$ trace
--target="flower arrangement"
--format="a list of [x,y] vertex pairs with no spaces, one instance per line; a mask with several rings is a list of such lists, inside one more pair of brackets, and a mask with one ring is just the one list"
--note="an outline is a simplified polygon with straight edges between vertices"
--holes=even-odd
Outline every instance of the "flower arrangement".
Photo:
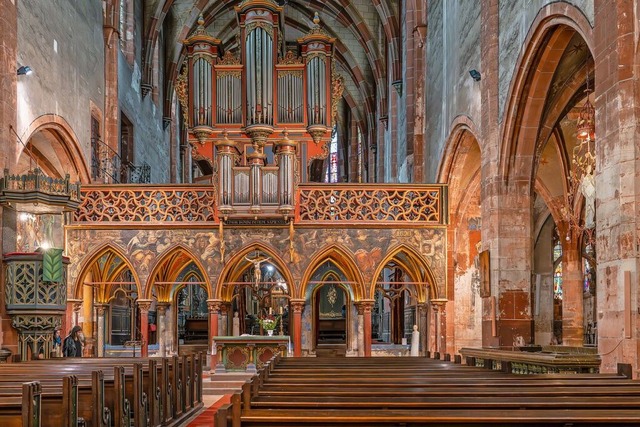
[[263,329],[267,330],[275,330],[280,317],[281,316],[275,316],[272,314],[267,314],[269,315],[264,316],[259,319],[259,322]]

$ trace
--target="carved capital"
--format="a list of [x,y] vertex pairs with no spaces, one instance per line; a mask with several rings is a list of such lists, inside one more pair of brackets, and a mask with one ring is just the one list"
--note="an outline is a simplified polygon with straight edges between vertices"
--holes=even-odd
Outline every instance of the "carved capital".
[[291,299],[290,304],[292,308],[294,314],[298,313],[302,313],[305,304],[305,300],[301,299],[297,300]]
[[214,299],[208,299],[207,302],[208,309],[210,314],[217,314],[220,312],[221,306],[223,302],[222,300]]
[[72,304],[73,311],[76,313],[79,313],[82,307],[83,301],[82,299],[74,299],[68,298],[66,302]]
[[157,312],[159,316],[161,316],[165,315],[168,308],[169,308],[170,304],[169,302],[157,302],[156,305]]
[[428,311],[429,303],[425,302],[421,303],[419,303],[417,304],[417,308],[419,315],[423,316],[424,314],[425,316]]
[[108,304],[95,304],[95,307],[97,311],[97,315],[99,316],[103,316],[105,315]]
[[142,98],[146,97],[152,90],[154,85],[146,83],[142,83],[141,86],[141,88]]
[[439,312],[444,312],[446,303],[448,302],[448,300],[443,298],[439,298],[441,299],[433,299],[430,301],[432,306],[436,312],[441,311]]
[[141,314],[147,315],[152,304],[153,300],[147,299],[138,299],[137,302],[139,308],[141,312]]
[[361,300],[355,302],[356,307],[359,315],[363,315],[367,314],[370,315],[374,305],[375,301],[373,300]]

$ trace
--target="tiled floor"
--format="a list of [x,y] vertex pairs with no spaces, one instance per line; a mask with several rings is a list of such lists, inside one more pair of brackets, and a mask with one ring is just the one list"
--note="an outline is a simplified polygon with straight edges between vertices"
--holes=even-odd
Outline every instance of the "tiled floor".
[[230,402],[230,395],[217,396],[211,395],[203,395],[203,406],[205,409],[192,421],[187,425],[190,427],[210,427],[214,426],[214,420],[217,409],[224,404]]

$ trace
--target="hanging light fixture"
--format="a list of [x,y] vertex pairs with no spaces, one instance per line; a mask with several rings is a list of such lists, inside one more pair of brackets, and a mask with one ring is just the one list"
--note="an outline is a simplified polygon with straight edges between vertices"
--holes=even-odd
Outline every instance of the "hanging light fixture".
[[[577,143],[573,149],[571,170],[569,172],[568,187],[566,205],[563,209],[563,213],[574,235],[583,235],[588,243],[592,243],[594,238],[595,222],[595,181],[594,177],[595,169],[595,109],[589,98],[592,91],[589,86],[589,77],[587,73],[586,93],[585,101],[579,112],[576,124],[577,135],[576,133]],[[576,205],[581,195],[584,200],[584,212]],[[569,234],[565,237],[570,240]]]

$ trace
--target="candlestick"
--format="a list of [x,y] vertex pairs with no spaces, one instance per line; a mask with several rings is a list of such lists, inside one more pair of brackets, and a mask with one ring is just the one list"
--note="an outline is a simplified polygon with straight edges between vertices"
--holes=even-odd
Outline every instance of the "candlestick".
[[279,311],[278,311],[281,316],[283,314],[283,310],[282,306],[279,306]]

